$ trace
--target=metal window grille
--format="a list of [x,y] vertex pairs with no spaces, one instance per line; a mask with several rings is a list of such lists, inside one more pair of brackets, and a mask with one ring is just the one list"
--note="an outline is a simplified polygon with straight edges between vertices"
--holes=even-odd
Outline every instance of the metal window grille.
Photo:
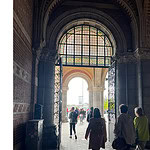
[[62,58],[62,62],[63,66],[70,66],[97,67],[109,67],[111,64],[111,57],[113,54],[113,47],[111,42],[107,35],[102,31],[95,27],[88,25],[77,25],[79,26],[75,26],[67,31],[61,38],[59,42],[59,47],[60,57]]

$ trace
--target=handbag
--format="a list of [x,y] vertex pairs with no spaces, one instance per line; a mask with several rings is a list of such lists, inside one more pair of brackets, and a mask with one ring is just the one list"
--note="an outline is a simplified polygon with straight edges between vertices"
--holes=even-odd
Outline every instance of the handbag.
[[116,137],[112,143],[112,148],[115,149],[119,149],[123,150],[127,148],[127,145],[125,139],[121,137],[117,137],[117,139]]

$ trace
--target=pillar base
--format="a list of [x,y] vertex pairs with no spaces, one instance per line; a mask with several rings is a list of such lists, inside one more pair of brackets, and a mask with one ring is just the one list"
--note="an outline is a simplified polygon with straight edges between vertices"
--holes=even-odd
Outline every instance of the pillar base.
[[48,127],[44,127],[43,132],[43,142],[42,146],[43,150],[57,149],[58,145],[58,138],[56,134],[56,126],[54,125]]
[[63,118],[62,121],[63,123],[67,123],[68,121],[68,117],[67,116]]

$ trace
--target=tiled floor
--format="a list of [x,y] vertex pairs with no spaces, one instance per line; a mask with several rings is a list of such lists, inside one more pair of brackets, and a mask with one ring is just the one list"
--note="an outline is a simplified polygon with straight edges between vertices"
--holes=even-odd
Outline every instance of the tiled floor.
[[[63,123],[62,126],[62,135],[61,146],[60,150],[88,150],[88,140],[85,140],[84,138],[85,132],[88,124],[85,120],[84,123],[82,123],[78,122],[76,126],[76,129],[78,138],[79,139],[75,140],[74,135],[72,139],[69,138],[69,123]],[[109,150],[114,150],[111,147],[111,145],[108,141],[106,144],[106,148],[104,149]]]

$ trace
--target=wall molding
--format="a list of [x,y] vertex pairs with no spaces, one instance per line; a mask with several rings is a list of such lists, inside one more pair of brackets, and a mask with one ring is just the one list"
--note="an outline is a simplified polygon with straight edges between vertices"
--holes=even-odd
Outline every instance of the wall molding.
[[27,71],[26,71],[20,66],[15,62],[13,62],[13,74],[26,82],[31,84],[31,76],[28,72],[27,74]]
[[26,103],[15,103],[14,101],[13,106],[13,114],[16,115],[17,114],[30,113],[30,104]]

